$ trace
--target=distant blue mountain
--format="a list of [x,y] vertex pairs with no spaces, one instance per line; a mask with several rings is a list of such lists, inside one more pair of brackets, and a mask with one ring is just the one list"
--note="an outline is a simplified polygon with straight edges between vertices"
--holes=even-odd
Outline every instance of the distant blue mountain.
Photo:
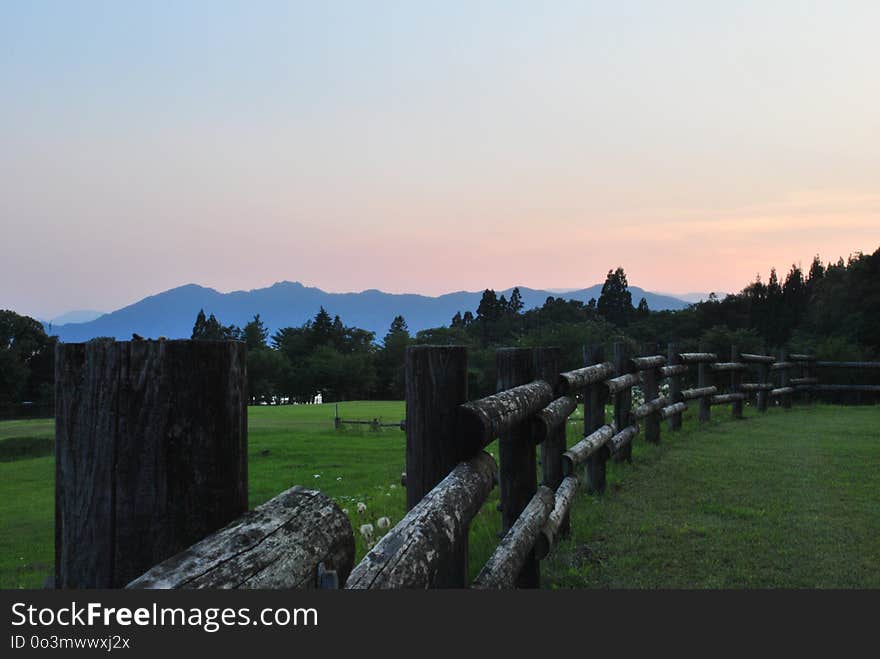
[[[190,338],[197,312],[203,308],[206,314],[214,314],[221,323],[243,326],[258,313],[272,333],[282,327],[301,325],[313,317],[322,305],[331,315],[338,315],[346,325],[360,327],[376,333],[381,341],[395,315],[403,315],[412,333],[428,328],[448,325],[455,312],[476,311],[482,292],[456,292],[434,297],[412,294],[391,294],[372,289],[356,293],[330,293],[295,282],[284,281],[266,288],[225,293],[193,284],[186,285],[157,294],[88,322],[52,326],[51,331],[66,342],[78,342],[101,336],[130,339],[133,332],[145,337]],[[557,294],[519,286],[525,309],[541,306],[549,296],[586,301],[600,296],[602,284],[583,289]],[[684,309],[689,303],[676,298],[647,292],[632,285],[630,291],[635,305],[644,296],[651,310]],[[510,296],[512,288],[497,293]]]

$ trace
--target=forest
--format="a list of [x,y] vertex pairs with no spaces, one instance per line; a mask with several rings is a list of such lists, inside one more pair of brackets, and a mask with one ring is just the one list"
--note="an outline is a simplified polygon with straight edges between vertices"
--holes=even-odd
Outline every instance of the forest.
[[[793,264],[783,278],[772,268],[766,282],[759,276],[738,293],[719,298],[714,295],[681,311],[652,311],[644,300],[633,301],[623,267],[609,270],[599,298],[581,301],[549,297],[541,307],[525,310],[516,288],[509,299],[487,288],[475,312],[463,310],[451,317],[449,325],[421,331],[412,336],[402,315],[393,319],[384,337],[347,324],[320,307],[313,319],[298,327],[284,327],[271,334],[258,314],[243,327],[222,324],[214,315],[198,309],[191,339],[235,339],[248,343],[248,388],[252,403],[309,402],[320,391],[324,401],[373,399],[400,400],[404,394],[404,355],[408,344],[466,345],[469,349],[469,387],[472,398],[494,392],[494,350],[501,346],[559,346],[565,369],[581,366],[583,345],[626,341],[633,353],[653,351],[656,345],[676,341],[686,350],[701,348],[724,356],[733,344],[745,352],[762,352],[785,347],[794,352],[808,352],[829,360],[880,360],[880,248],[871,254],[858,253],[828,264],[815,257],[806,271]],[[47,335],[40,321],[8,310],[0,311],[0,415],[13,416],[28,404],[51,410],[53,390],[53,354],[56,338]]]

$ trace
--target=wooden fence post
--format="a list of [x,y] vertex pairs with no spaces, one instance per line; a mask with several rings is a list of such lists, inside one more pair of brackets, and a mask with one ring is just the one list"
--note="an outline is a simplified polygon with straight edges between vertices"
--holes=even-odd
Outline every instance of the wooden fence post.
[[[424,345],[407,347],[405,365],[406,427],[406,471],[407,511],[411,509],[461,461],[471,456],[464,455],[463,446],[458,439],[458,406],[468,400],[466,347]],[[466,587],[468,575],[468,553],[467,532],[462,541],[439,570],[432,587]]]
[[[567,422],[563,422],[551,432],[547,438],[540,444],[540,455],[542,470],[542,484],[548,487],[555,493],[563,479],[562,456],[566,449],[566,442]],[[558,392],[557,383],[561,365],[561,350],[556,347],[540,347],[534,349],[535,371],[535,378],[545,380]],[[570,530],[570,516],[566,513],[559,526],[558,534],[562,537],[566,536]]]
[[[618,433],[630,425],[632,402],[632,389],[628,387],[614,394],[614,421]],[[615,376],[623,375],[632,371],[626,344],[622,342],[614,342],[613,347],[613,362],[615,369]],[[615,462],[632,462],[632,442],[627,442],[614,456]]]
[[[537,490],[537,470],[534,440],[529,423],[522,423],[513,429],[502,434],[498,439],[499,457],[499,490],[502,524],[502,532],[506,533],[514,524]],[[497,388],[498,392],[534,381],[534,351],[530,348],[501,348],[496,350]],[[537,588],[540,584],[540,566],[535,554],[531,552],[517,580],[517,588]]]
[[[764,413],[767,411],[769,396],[769,391],[762,388],[757,393],[757,407],[759,412]],[[769,383],[770,379],[769,374],[769,364],[762,361],[758,363],[758,380],[762,385]],[[761,353],[763,356],[767,354],[766,348],[764,348]]]
[[[584,438],[605,424],[605,404],[609,393],[603,382],[586,385],[583,391],[584,409]],[[591,494],[596,493],[600,494],[605,491],[606,483],[606,467],[610,452],[607,446],[603,446],[587,460],[585,466],[585,482],[587,492]],[[593,345],[584,348],[584,365],[589,366],[604,362],[604,351],[602,345]]]
[[[712,386],[710,374],[709,366],[706,362],[700,361],[697,366],[698,383],[697,388],[703,388]],[[701,396],[699,399],[698,416],[699,422],[709,422],[711,417],[711,396]],[[704,352],[702,345],[698,352]]]
[[[783,366],[780,370],[780,387],[785,388],[789,387],[789,382],[790,376],[788,367]],[[782,394],[781,406],[785,409],[790,409],[792,405],[792,396],[790,393]],[[779,351],[779,360],[782,364],[786,362],[788,355],[788,350],[782,347]]]
[[247,425],[246,344],[235,341],[142,340],[127,342],[96,340],[55,346],[56,447],[55,587],[60,588],[118,588],[232,521],[247,511]]
[[[730,393],[735,394],[740,393],[740,388],[743,378],[743,371],[739,370],[731,370]],[[732,417],[736,419],[743,419],[743,410],[744,404],[742,400],[737,400],[732,403]],[[739,353],[736,345],[731,346],[730,357],[731,362],[739,362]]]
[[[674,374],[668,377],[669,393],[669,397],[672,404],[678,403],[683,401],[682,393],[682,379],[680,374]],[[668,352],[667,365],[674,366],[681,364],[679,344],[671,342],[668,346]],[[678,412],[669,417],[668,426],[671,431],[680,430],[682,425],[682,413]]]
[[[650,368],[641,372],[642,385],[642,389],[644,396],[644,402],[647,403],[659,397],[659,384],[660,374],[659,367]],[[651,443],[659,443],[661,440],[661,423],[660,409],[646,416],[644,420],[645,436],[645,440]],[[658,345],[652,344],[646,347],[646,352],[651,356],[657,354]]]

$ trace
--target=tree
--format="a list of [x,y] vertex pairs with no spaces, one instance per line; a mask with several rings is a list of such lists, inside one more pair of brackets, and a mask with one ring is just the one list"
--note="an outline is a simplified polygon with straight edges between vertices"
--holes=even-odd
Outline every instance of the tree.
[[625,273],[622,266],[613,271],[609,270],[599,298],[597,304],[597,311],[610,322],[618,326],[625,326],[633,316],[632,298]]
[[242,333],[243,339],[246,343],[249,351],[268,348],[267,340],[269,332],[261,319],[259,314],[256,314],[251,322],[246,324]]
[[56,337],[48,337],[40,322],[30,317],[20,315],[10,310],[1,310],[0,315],[0,404],[15,404],[25,401],[38,402],[46,407],[52,403],[52,384],[54,380],[54,346],[57,341]]
[[411,340],[407,325],[403,316],[398,315],[393,320],[383,342],[383,346],[377,357],[377,372],[379,383],[379,392],[393,400],[400,400],[404,397],[405,375],[404,371],[406,349]]
[[524,305],[520,291],[518,287],[513,289],[508,305],[509,309],[512,313],[517,314],[521,313],[524,307]]

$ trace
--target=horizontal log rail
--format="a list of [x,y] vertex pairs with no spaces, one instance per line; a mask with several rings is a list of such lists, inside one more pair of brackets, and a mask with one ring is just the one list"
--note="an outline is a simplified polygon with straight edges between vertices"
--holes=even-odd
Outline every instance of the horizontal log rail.
[[718,361],[718,356],[713,353],[708,353],[698,352],[696,353],[680,353],[679,358],[681,362],[686,364],[693,363],[712,363]]
[[750,392],[769,391],[775,388],[775,385],[771,383],[744,383],[739,385],[739,389],[744,392]]
[[640,428],[638,424],[633,424],[628,426],[613,436],[608,442],[612,453],[616,453],[631,442],[631,441],[638,433]]
[[660,355],[649,356],[637,357],[630,359],[630,364],[633,370],[637,371],[658,368],[666,365],[666,358]]
[[854,369],[880,369],[880,362],[858,361],[816,361],[814,365],[819,368],[831,368]]
[[575,468],[583,463],[594,454],[610,440],[615,435],[616,430],[613,424],[606,424],[601,427],[580,441],[563,453],[562,459],[563,473],[567,476],[573,474]]
[[710,369],[714,371],[726,372],[729,371],[744,371],[748,369],[747,364],[736,362],[723,362],[721,363],[716,363],[710,364]]
[[751,354],[747,353],[740,353],[740,360],[744,362],[772,364],[772,363],[776,362],[776,358],[774,356],[764,355]]
[[792,361],[801,363],[812,362],[816,361],[817,358],[815,356],[807,354],[800,354],[794,353],[789,355],[789,359]]
[[561,373],[559,377],[561,393],[568,394],[581,389],[589,385],[604,381],[607,378],[613,375],[615,371],[613,363],[608,362],[601,363],[570,371]]
[[848,384],[841,384],[837,385],[833,384],[820,385],[804,385],[805,387],[809,387],[812,391],[827,392],[864,392],[868,393],[873,392],[880,392],[880,385]]
[[471,588],[482,589],[497,589],[512,588],[529,555],[535,547],[536,542],[554,507],[555,499],[553,491],[545,486],[540,486],[535,494],[479,573],[473,583]]
[[544,408],[537,412],[534,418],[534,426],[535,430],[534,435],[536,443],[542,443],[549,437],[553,430],[566,423],[569,417],[577,408],[577,399],[571,396],[561,396],[553,401]]
[[660,377],[669,377],[684,374],[688,372],[688,366],[685,364],[676,364],[678,365],[673,365],[661,367],[659,370]]
[[494,485],[497,466],[491,455],[480,451],[476,456],[458,465],[420,501],[408,512],[406,516],[381,539],[352,571],[344,587],[352,589],[426,588],[431,586],[446,557],[454,554],[453,548],[468,529],[470,522],[480,509]]
[[719,405],[737,402],[745,400],[746,396],[742,393],[732,393],[728,394],[716,395],[710,398],[710,403],[713,405]]
[[803,377],[799,378],[791,378],[788,383],[793,386],[798,385],[816,384],[820,380],[816,377]]
[[792,387],[778,387],[780,388],[775,388],[770,391],[769,394],[772,397],[782,396],[791,394],[795,392],[795,389]]
[[641,381],[640,373],[636,372],[634,373],[627,373],[604,381],[610,393],[616,393],[630,388],[640,383]]
[[681,396],[685,401],[697,399],[714,395],[718,393],[718,390],[716,386],[709,386],[707,387],[688,389],[681,392]]
[[539,380],[515,387],[481,399],[460,405],[458,409],[461,439],[465,444],[468,453],[478,451],[490,443],[500,435],[510,430],[542,409],[554,400],[554,391],[550,384],[544,381]]
[[580,482],[576,476],[570,475],[565,477],[557,489],[555,496],[554,505],[537,539],[535,547],[536,557],[541,560],[547,557],[560,535],[560,531],[574,501],[576,497]]
[[771,371],[784,370],[795,368],[796,364],[790,361],[783,362],[775,362],[769,366]]
[[649,401],[648,401],[632,409],[631,412],[632,417],[638,420],[642,419],[658,411],[669,404],[669,401],[667,397],[659,397]]
[[319,586],[319,565],[325,571],[334,571],[337,579],[344,582],[352,570],[355,548],[353,533],[348,517],[330,498],[318,491],[296,486],[282,493],[180,553],[158,564],[125,586],[129,589],[309,589]]
[[675,415],[680,414],[688,409],[688,406],[686,402],[679,402],[672,405],[665,407],[660,410],[661,418],[667,419]]

